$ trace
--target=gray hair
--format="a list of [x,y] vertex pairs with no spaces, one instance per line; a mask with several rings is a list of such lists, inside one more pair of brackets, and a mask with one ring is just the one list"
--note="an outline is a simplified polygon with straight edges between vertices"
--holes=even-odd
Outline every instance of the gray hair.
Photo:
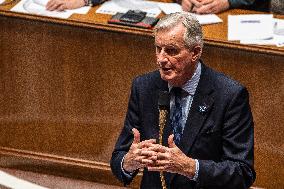
[[160,20],[157,24],[154,29],[154,32],[155,36],[158,31],[171,29],[176,26],[182,23],[186,29],[186,31],[184,35],[184,41],[185,45],[189,48],[191,48],[196,45],[200,45],[202,49],[203,45],[203,35],[201,25],[193,14],[186,12],[177,12],[179,13],[174,13],[167,15],[160,19]]

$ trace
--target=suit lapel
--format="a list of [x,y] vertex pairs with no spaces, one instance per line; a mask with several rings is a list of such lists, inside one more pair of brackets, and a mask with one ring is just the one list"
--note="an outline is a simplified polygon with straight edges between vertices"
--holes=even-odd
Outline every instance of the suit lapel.
[[[181,140],[179,147],[183,152],[183,153],[188,154],[199,132],[203,126],[204,122],[209,114],[214,102],[212,84],[209,82],[211,81],[208,68],[203,64],[202,65],[202,71],[197,89],[196,90],[186,123]],[[176,174],[169,174],[169,181],[170,183]]]
[[210,95],[206,94],[198,93],[194,98],[188,117],[181,141],[180,148],[186,155],[190,150],[199,132],[202,127],[205,120],[212,107],[214,101],[212,97]]
[[209,114],[210,111],[214,102],[213,93],[214,95],[213,90],[212,86],[214,86],[209,82],[213,80],[211,80],[209,74],[208,68],[203,65],[202,63],[202,72],[198,86],[196,90],[186,123],[182,137],[180,145],[180,149],[186,154],[189,152],[199,132],[202,127],[205,120]]

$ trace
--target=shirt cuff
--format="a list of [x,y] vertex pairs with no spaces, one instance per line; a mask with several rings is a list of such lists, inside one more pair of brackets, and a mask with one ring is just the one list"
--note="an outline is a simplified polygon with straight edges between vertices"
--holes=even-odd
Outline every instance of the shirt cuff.
[[122,159],[121,164],[121,168],[122,172],[124,175],[125,176],[129,179],[131,179],[133,175],[133,173],[131,172],[127,172],[125,169],[124,171],[123,164],[124,161],[125,155]]
[[199,169],[199,161],[197,159],[193,159],[195,160],[196,167],[195,174],[193,178],[190,180],[197,181],[198,177]]

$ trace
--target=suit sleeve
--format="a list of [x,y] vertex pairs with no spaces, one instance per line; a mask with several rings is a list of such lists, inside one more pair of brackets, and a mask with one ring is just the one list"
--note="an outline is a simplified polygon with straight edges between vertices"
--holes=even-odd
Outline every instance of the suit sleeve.
[[230,7],[231,9],[235,8],[239,8],[251,5],[253,4],[255,0],[228,0],[229,2]]
[[138,170],[129,178],[122,172],[121,165],[122,160],[128,151],[133,141],[133,135],[132,130],[134,127],[138,129],[139,129],[140,122],[139,115],[139,108],[138,99],[137,86],[134,81],[132,85],[130,97],[129,99],[128,108],[125,120],[124,126],[117,141],[113,152],[112,155],[110,163],[113,174],[122,182],[126,185],[130,184],[130,183],[136,175],[138,172]]
[[235,189],[245,189],[251,186],[255,179],[255,173],[253,167],[253,160],[254,156],[253,149],[254,148],[253,123],[252,115],[249,104],[249,96],[246,89],[243,88],[233,95],[226,110],[222,134],[222,149],[223,153],[221,161],[217,162],[210,160],[199,160],[199,175],[197,183],[200,187]]

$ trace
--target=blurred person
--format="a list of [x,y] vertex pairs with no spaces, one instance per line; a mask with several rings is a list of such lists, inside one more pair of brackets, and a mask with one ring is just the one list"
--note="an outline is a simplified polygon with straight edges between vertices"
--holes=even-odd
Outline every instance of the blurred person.
[[264,11],[268,12],[269,8],[270,0],[181,0],[180,3],[182,7],[183,10],[186,11],[193,12],[199,14],[204,14],[219,13],[225,11],[229,9],[244,9],[260,11]]
[[280,14],[284,14],[284,1],[282,0],[271,0],[270,11],[273,13]]
[[106,0],[49,0],[46,6],[46,9],[50,11],[63,11],[69,9],[74,9],[79,8],[85,6],[92,6],[97,5],[104,2]]

